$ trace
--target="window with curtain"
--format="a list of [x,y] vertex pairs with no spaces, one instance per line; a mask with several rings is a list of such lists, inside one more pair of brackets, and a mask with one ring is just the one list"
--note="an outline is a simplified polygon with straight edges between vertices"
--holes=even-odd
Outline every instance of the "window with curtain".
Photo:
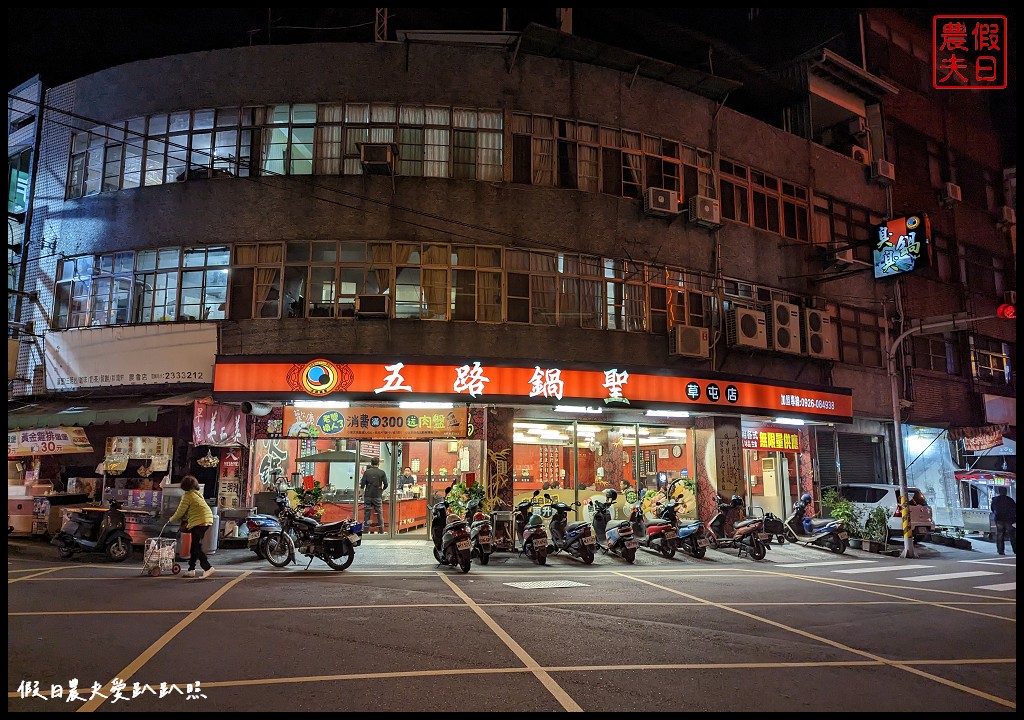
[[251,297],[252,305],[248,312],[240,304],[236,305],[234,294],[237,283],[232,279],[232,311],[242,313],[238,316],[232,315],[232,319],[254,318],[259,319],[277,319],[281,317],[282,309],[282,284],[284,252],[283,243],[259,243],[257,244],[241,244],[234,247],[234,267],[248,272],[237,274],[251,279],[251,290],[242,292],[241,297]]
[[914,367],[925,370],[953,375],[960,375],[960,363],[955,341],[955,337],[951,332],[940,336],[913,336],[913,355]]
[[974,335],[970,335],[972,373],[973,377],[981,381],[999,384],[1010,384],[1013,379],[1011,360],[1013,349],[1011,345],[996,339]]
[[477,274],[477,321],[497,323],[503,321],[502,302],[502,248],[479,246],[474,249],[478,269]]
[[315,152],[316,162],[315,175],[342,175],[344,152],[344,105],[337,103],[323,103],[318,106],[318,120],[315,139],[316,147]]
[[505,260],[506,316],[509,323],[530,323],[530,259],[528,251],[518,250],[505,250]]
[[661,138],[644,135],[643,140],[644,160],[646,167],[646,187],[658,188],[671,191],[681,200],[681,171],[679,143]]
[[554,157],[553,118],[546,116],[532,116],[532,150],[531,167],[532,171],[531,184],[541,186],[554,186]]
[[424,148],[424,177],[449,177],[450,154],[451,112],[449,108],[438,106],[425,106]]
[[579,265],[580,327],[591,329],[604,329],[604,287],[602,261],[600,257],[581,255]]

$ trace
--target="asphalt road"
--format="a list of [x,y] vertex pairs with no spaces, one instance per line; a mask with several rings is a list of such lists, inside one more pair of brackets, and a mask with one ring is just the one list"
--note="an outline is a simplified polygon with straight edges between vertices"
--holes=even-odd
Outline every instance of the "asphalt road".
[[[366,540],[348,571],[334,572],[319,561],[277,570],[245,550],[223,550],[211,557],[217,571],[210,579],[141,576],[142,552],[120,566],[89,555],[60,562],[53,547],[39,541],[8,539],[8,708],[12,711],[436,711],[451,712],[531,711],[964,712],[1016,709],[1016,556],[998,557],[991,543],[975,542],[972,551],[923,545],[914,560],[850,550],[843,555],[794,545],[773,546],[764,562],[736,557],[735,551],[710,551],[702,561],[681,554],[670,561],[641,550],[635,564],[600,555],[591,567],[558,555],[541,568],[513,554],[499,554],[467,574],[434,565],[427,542]],[[67,700],[72,678],[82,699]],[[119,695],[111,690],[115,678],[124,684]],[[61,687],[62,697],[50,697],[52,684]]]

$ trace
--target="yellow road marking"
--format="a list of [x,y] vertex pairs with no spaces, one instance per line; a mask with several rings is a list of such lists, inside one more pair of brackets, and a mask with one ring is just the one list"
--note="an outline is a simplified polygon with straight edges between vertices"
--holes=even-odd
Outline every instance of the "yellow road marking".
[[60,566],[61,567],[56,567],[39,571],[34,574],[15,578],[10,578],[8,581],[9,585],[15,583],[36,578],[44,575],[58,571],[66,567]]
[[567,711],[583,712],[581,708],[563,688],[545,671],[539,665],[525,650],[478,605],[445,575],[438,573],[439,577],[454,591],[509,648]]

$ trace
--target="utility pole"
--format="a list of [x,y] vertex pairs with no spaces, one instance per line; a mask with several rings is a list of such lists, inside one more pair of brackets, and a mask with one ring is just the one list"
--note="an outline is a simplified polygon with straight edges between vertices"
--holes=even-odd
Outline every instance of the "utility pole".
[[916,558],[909,518],[907,482],[903,446],[902,418],[902,401],[897,370],[896,353],[904,339],[913,335],[929,334],[925,331],[941,332],[949,330],[966,329],[968,325],[979,321],[1005,317],[1001,314],[971,317],[965,312],[943,320],[935,320],[929,319],[918,321],[894,339],[890,340],[888,317],[884,318],[884,350],[886,358],[886,366],[890,384],[893,424],[894,422],[897,475],[899,484],[900,504],[903,530],[904,548],[901,554],[901,558]]

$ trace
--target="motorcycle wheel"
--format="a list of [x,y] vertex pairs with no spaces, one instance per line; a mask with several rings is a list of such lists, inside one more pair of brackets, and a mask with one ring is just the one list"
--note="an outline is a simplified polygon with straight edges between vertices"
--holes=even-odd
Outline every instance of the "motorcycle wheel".
[[445,564],[445,561],[438,548],[434,546],[433,550],[433,554],[436,561],[440,564]]
[[62,559],[67,559],[72,556],[74,551],[68,546],[58,546],[57,548],[58,556]]
[[765,546],[758,538],[754,538],[751,546],[748,547],[748,552],[754,560],[760,561],[765,557],[767,552]]
[[700,546],[695,539],[691,539],[689,546],[689,552],[694,558],[701,559],[706,555],[707,546]]
[[593,563],[595,558],[594,553],[589,546],[584,545],[580,553],[580,557],[584,564],[589,565]]
[[847,542],[842,539],[830,539],[828,545],[828,546],[831,551],[836,554],[843,554],[847,547]]
[[490,557],[490,553],[481,552],[479,556],[479,561],[481,565],[487,565]]
[[627,562],[632,563],[635,561],[636,551],[635,547],[630,549],[625,549],[622,556]]
[[782,535],[778,535],[776,539],[777,539],[777,543],[781,545],[785,543],[785,537]]
[[122,536],[114,540],[106,549],[106,553],[109,559],[115,562],[124,562],[132,555],[132,544]]
[[282,568],[288,564],[291,556],[291,545],[287,536],[280,532],[274,532],[269,535],[264,550],[265,556],[269,563],[275,567]]
[[467,551],[459,552],[458,559],[458,564],[459,568],[462,573],[468,573],[471,567],[472,558],[471,553]]
[[676,553],[676,547],[674,541],[663,541],[659,549],[663,557],[670,559],[674,557]]
[[541,547],[534,547],[534,556],[535,562],[539,565],[545,565],[546,563],[547,549],[545,545]]
[[345,548],[339,558],[331,557],[326,551],[323,557],[324,561],[333,569],[338,571],[342,571],[348,568],[352,563],[354,559],[354,549],[346,541]]

